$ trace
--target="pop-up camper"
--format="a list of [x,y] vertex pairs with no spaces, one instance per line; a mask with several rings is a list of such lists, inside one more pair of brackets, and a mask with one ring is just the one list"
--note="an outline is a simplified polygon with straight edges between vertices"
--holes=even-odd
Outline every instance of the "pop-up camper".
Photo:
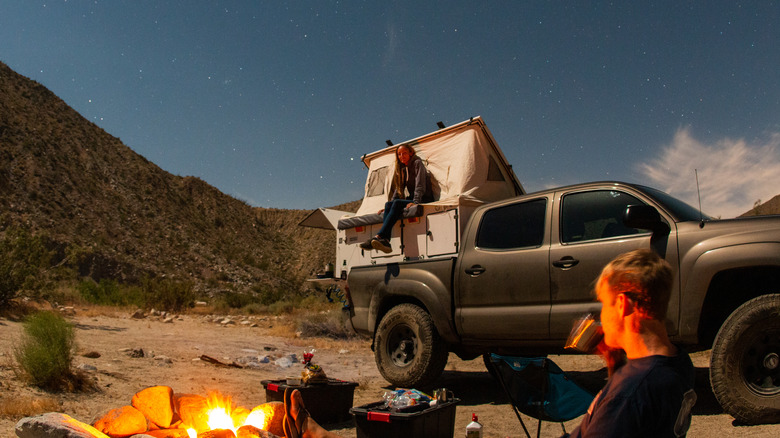
[[[457,254],[460,234],[474,209],[483,204],[525,194],[524,190],[484,122],[479,116],[469,120],[393,146],[365,155],[362,159],[368,170],[363,201],[356,213],[320,208],[312,213],[298,225],[337,230],[335,277],[345,280],[350,269],[355,266],[390,263],[440,257],[451,257]],[[418,205],[406,211],[403,219],[397,222],[392,232],[391,243],[393,251],[387,254],[376,250],[362,250],[359,245],[377,233],[382,224],[382,215],[378,213],[384,206],[392,192],[391,185],[396,163],[395,150],[402,145],[410,145],[425,164],[431,180],[435,201]]]

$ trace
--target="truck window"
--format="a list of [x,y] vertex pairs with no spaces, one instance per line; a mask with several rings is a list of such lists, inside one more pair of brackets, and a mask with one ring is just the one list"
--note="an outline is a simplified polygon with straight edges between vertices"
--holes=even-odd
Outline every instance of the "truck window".
[[628,206],[644,204],[639,200],[629,194],[612,190],[600,190],[570,194],[563,197],[561,209],[561,239],[563,243],[569,243],[606,238],[636,234],[644,231],[624,226],[622,220],[623,214]]
[[509,249],[541,246],[544,237],[545,219],[547,200],[543,198],[527,202],[520,203],[494,208],[484,213],[479,226],[476,242],[477,247],[484,249]]
[[387,166],[386,166],[373,170],[369,176],[368,184],[367,197],[371,197],[380,195],[384,194],[385,183],[389,167]]

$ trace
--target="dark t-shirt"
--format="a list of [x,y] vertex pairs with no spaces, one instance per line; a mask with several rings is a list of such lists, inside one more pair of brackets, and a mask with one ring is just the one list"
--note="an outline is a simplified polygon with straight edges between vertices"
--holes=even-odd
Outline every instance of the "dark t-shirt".
[[613,375],[592,403],[580,426],[572,432],[571,437],[680,437],[686,435],[691,419],[691,410],[696,400],[696,395],[693,390],[695,377],[693,365],[687,353],[680,350],[678,355],[673,357],[661,356],[651,356],[630,360]]

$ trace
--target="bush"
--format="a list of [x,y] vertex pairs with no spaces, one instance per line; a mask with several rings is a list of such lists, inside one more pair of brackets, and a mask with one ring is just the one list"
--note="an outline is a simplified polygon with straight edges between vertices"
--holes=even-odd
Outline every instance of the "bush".
[[150,279],[148,278],[143,280],[142,288],[144,296],[146,307],[173,312],[179,312],[185,308],[194,306],[195,296],[192,282],[182,282],[169,279]]
[[145,304],[142,291],[139,287],[125,286],[120,284],[114,280],[104,279],[97,283],[89,279],[79,282],[77,288],[82,298],[88,302],[93,304],[104,305],[112,305],[125,306],[129,305],[142,306]]
[[347,328],[344,314],[340,311],[333,311],[329,312],[308,315],[303,319],[298,320],[297,329],[303,337],[320,337],[336,339],[347,339],[355,337],[355,334]]
[[237,309],[242,308],[257,301],[253,296],[248,294],[244,294],[230,291],[224,294],[222,298],[228,307],[233,309]]
[[285,297],[285,292],[280,289],[276,289],[270,286],[264,285],[257,285],[252,288],[257,293],[257,301],[264,305],[270,305],[276,302],[283,300]]
[[42,271],[50,266],[51,252],[46,249],[44,239],[39,236],[32,236],[28,231],[21,229],[8,229],[0,242],[0,307],[5,306],[17,295],[20,290],[27,290],[34,293],[38,292],[44,283]]
[[23,324],[23,337],[21,345],[15,348],[15,357],[20,367],[30,379],[33,385],[49,390],[56,390],[68,386],[74,375],[71,369],[75,344],[75,336],[73,326],[61,316],[51,312],[39,312],[28,317]]

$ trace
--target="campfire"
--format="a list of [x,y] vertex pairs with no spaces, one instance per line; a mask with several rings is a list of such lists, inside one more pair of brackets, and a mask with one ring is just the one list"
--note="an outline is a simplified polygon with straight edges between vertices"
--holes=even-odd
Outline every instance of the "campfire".
[[282,423],[285,413],[283,402],[268,402],[251,409],[234,406],[230,397],[217,393],[212,393],[205,396],[189,394],[175,394],[171,388],[166,386],[155,386],[144,389],[133,396],[130,405],[112,409],[93,424],[95,429],[112,438],[128,437],[135,434],[145,434],[157,438],[244,438],[276,436],[284,436]]

